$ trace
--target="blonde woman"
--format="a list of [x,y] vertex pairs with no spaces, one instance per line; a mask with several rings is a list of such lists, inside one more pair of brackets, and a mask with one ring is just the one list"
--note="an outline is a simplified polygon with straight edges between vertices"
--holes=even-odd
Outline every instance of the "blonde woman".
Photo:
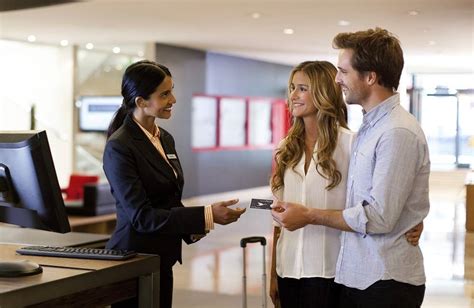
[[[345,208],[346,194],[346,185],[351,146],[354,135],[347,127],[347,110],[340,87],[335,81],[337,70],[332,64],[326,61],[306,61],[295,67],[290,74],[288,90],[288,102],[293,121],[287,136],[280,144],[275,156],[276,168],[271,180],[271,188],[277,200],[301,204],[310,208],[341,210]],[[341,231],[324,226],[308,224],[293,231],[275,226],[274,233],[270,290],[270,295],[275,306],[296,308],[301,307],[337,307],[340,287],[334,282],[336,263],[340,246],[340,235]],[[418,242],[418,234],[412,242]]]

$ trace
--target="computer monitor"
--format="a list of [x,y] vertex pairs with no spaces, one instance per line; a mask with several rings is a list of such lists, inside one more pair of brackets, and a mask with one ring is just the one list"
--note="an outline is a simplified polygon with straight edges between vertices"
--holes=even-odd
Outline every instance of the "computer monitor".
[[26,227],[63,233],[70,232],[70,227],[51,153],[46,133],[45,131],[4,132],[0,131],[0,222]]

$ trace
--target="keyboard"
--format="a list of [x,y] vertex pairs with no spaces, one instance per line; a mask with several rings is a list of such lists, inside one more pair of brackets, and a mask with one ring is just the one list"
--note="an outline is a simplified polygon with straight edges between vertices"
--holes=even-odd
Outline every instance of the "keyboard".
[[44,246],[27,246],[16,250],[16,252],[22,255],[45,256],[52,257],[75,258],[90,259],[113,260],[125,260],[133,257],[137,255],[137,253],[133,251],[127,250],[122,250],[100,249],[96,248],[76,247],[66,247]]

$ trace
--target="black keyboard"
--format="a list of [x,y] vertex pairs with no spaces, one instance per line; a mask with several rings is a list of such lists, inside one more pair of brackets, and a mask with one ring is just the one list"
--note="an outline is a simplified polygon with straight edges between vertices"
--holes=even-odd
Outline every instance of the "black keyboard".
[[137,253],[133,251],[126,250],[122,250],[100,249],[96,248],[76,247],[65,247],[43,246],[27,246],[16,250],[17,253],[24,255],[26,255],[56,257],[77,258],[88,259],[117,260],[125,260],[133,257],[137,255]]

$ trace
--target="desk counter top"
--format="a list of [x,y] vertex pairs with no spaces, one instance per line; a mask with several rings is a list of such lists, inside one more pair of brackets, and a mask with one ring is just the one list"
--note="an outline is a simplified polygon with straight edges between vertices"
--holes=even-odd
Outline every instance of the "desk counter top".
[[40,230],[10,226],[4,226],[0,225],[0,244],[38,245],[65,246],[77,246],[100,247],[104,247],[111,235],[74,232],[70,232],[64,234]]
[[40,264],[43,268],[43,273],[30,276],[10,278],[0,278],[0,307],[20,307],[45,302],[54,299],[78,293],[116,283],[126,281],[159,272],[159,257],[154,255],[142,255],[123,261],[77,259],[36,256],[25,256],[19,255],[14,251],[22,245],[0,244],[0,261],[28,260]]

